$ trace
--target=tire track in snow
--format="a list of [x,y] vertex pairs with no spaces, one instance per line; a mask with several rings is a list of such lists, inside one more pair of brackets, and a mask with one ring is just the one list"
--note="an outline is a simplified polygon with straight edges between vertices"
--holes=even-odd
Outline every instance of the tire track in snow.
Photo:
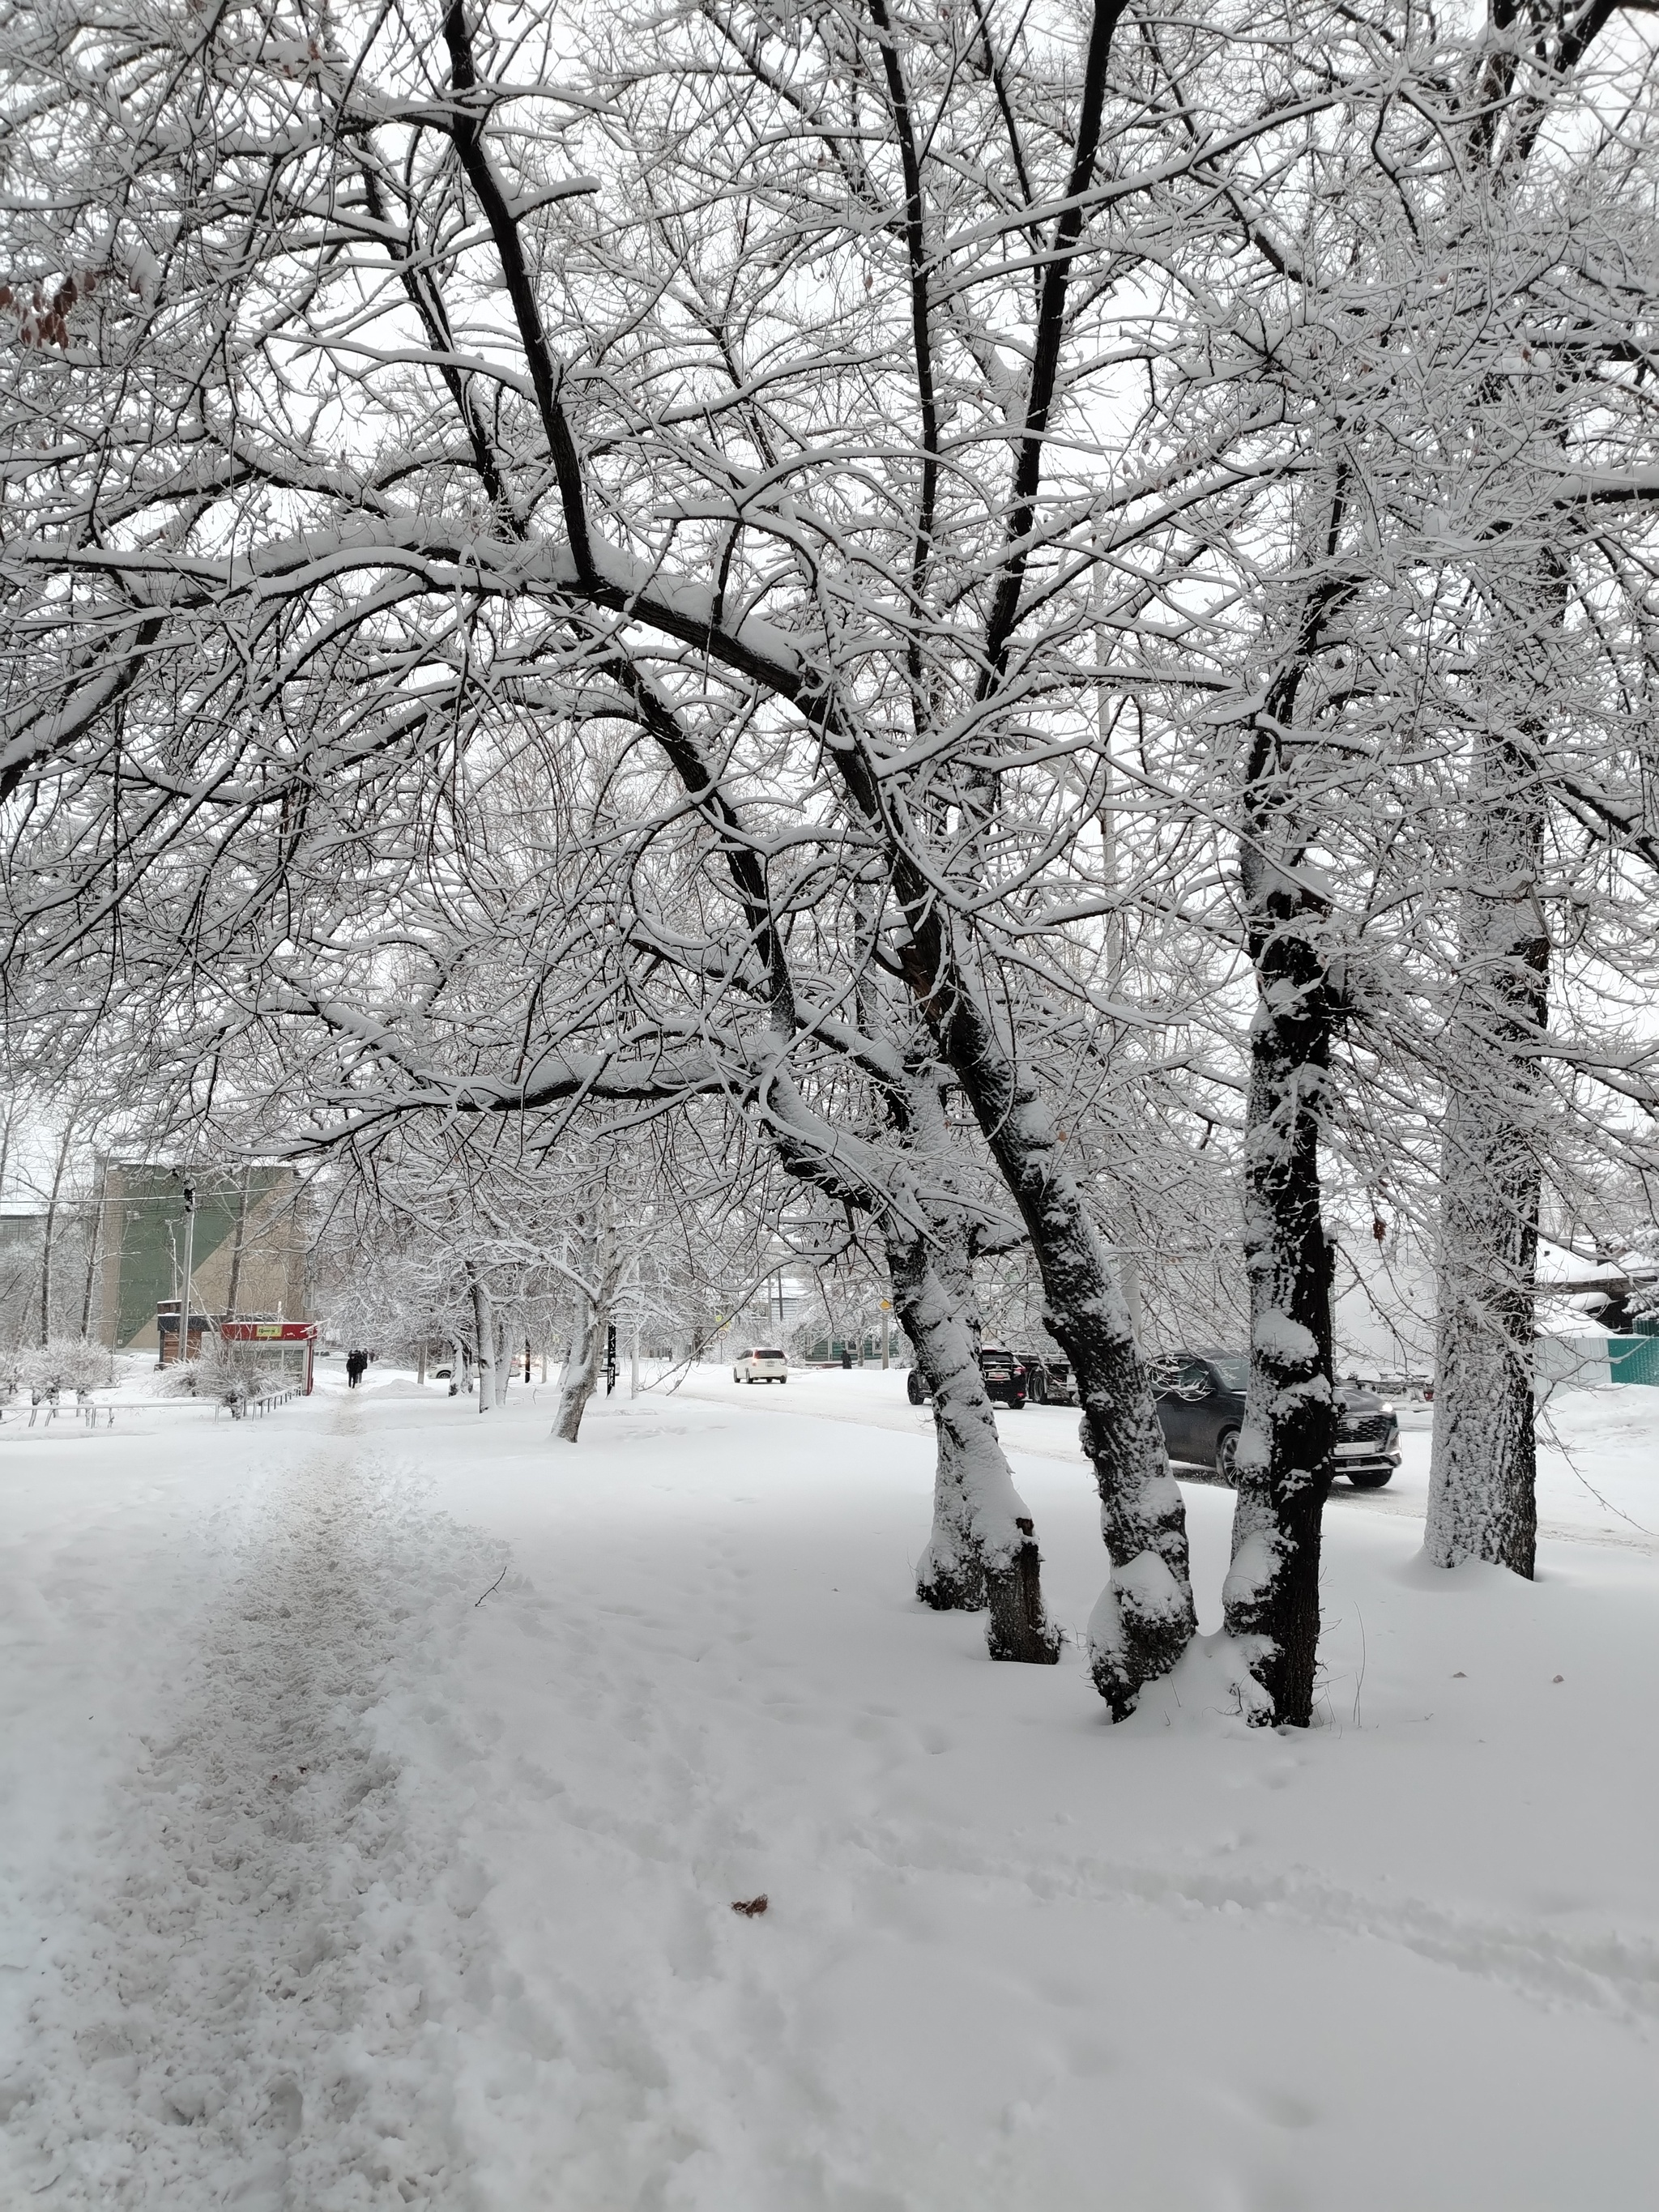
[[[272,1481],[227,1591],[207,1609],[185,1683],[115,1806],[102,1851],[109,1887],[53,1950],[54,1979],[33,2014],[39,2060],[32,2077],[6,2087],[12,2141],[43,2203],[191,2211],[233,2201],[246,2212],[343,2212],[406,2204],[471,2206],[466,2131],[452,2096],[455,2031],[471,2018],[463,1979],[487,1987],[490,1968],[469,1924],[483,1885],[457,1858],[458,1810],[441,1774],[388,1752],[383,1695],[441,1669],[475,1594],[501,1567],[502,1548],[421,1510],[414,1486],[347,1446]],[[354,1408],[336,1421],[346,1438],[360,1427]]]

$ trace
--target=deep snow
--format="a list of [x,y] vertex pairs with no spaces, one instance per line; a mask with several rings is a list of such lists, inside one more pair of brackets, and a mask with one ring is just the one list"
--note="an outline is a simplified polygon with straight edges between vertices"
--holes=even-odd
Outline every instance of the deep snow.
[[[1055,1670],[989,1665],[976,1620],[927,1614],[908,1598],[908,1568],[926,1538],[931,1453],[896,1376],[801,1376],[769,1399],[702,1370],[690,1392],[599,1404],[574,1449],[546,1441],[553,1390],[494,1414],[393,1382],[234,1425],[177,1406],[123,1415],[115,1431],[0,1432],[4,1716],[0,2203],[319,2211],[404,2204],[585,2212],[1352,2212],[1633,2205],[1653,2191],[1659,1948],[1651,1688],[1659,1660],[1659,1559],[1617,1514],[1659,1527],[1659,1393],[1556,1401],[1620,1540],[1548,1542],[1539,1583],[1417,1566],[1408,1467],[1391,1511],[1349,1498],[1328,1516],[1325,1725],[1299,1736],[1245,1730],[1203,1651],[1125,1728],[1109,1728],[1074,1649]],[[1093,1499],[1057,1408],[1004,1421],[1043,1543],[1050,1609],[1075,1632],[1104,1578]],[[1230,1499],[1187,1487],[1206,1626],[1216,1620]]]

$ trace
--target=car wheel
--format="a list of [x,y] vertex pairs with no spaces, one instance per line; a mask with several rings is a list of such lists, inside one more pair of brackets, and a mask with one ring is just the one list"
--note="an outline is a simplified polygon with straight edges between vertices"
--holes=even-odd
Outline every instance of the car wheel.
[[1386,1486],[1391,1479],[1393,1469],[1386,1467],[1383,1470],[1370,1470],[1351,1469],[1346,1471],[1350,1483],[1357,1490],[1368,1491],[1377,1490]]
[[1240,1431],[1237,1429],[1228,1429],[1218,1439],[1215,1452],[1215,1468],[1230,1486],[1237,1484],[1237,1456]]
[[1030,1401],[1041,1404],[1047,1403],[1048,1393],[1046,1377],[1039,1373],[1032,1376],[1028,1384],[1028,1397]]
[[906,1393],[908,1402],[914,1406],[920,1407],[927,1402],[927,1391],[921,1377],[915,1369],[908,1372],[906,1379]]

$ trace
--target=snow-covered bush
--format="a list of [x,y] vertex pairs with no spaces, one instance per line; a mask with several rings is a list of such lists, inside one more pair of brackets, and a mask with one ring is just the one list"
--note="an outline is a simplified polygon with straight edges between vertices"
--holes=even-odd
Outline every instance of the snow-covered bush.
[[9,1379],[10,1389],[21,1389],[35,1399],[86,1392],[111,1386],[116,1379],[112,1358],[108,1349],[90,1338],[54,1338],[43,1346],[19,1347],[0,1358],[0,1384]]
[[159,1386],[163,1395],[192,1395],[224,1405],[237,1413],[264,1394],[270,1382],[270,1370],[252,1346],[209,1335],[204,1337],[198,1358],[168,1369]]

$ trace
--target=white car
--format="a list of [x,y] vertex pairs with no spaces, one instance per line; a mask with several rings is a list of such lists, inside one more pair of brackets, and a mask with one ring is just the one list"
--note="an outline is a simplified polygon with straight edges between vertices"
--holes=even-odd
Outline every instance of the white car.
[[733,1380],[752,1384],[757,1382],[787,1383],[787,1361],[781,1350],[757,1348],[743,1355],[732,1366]]

